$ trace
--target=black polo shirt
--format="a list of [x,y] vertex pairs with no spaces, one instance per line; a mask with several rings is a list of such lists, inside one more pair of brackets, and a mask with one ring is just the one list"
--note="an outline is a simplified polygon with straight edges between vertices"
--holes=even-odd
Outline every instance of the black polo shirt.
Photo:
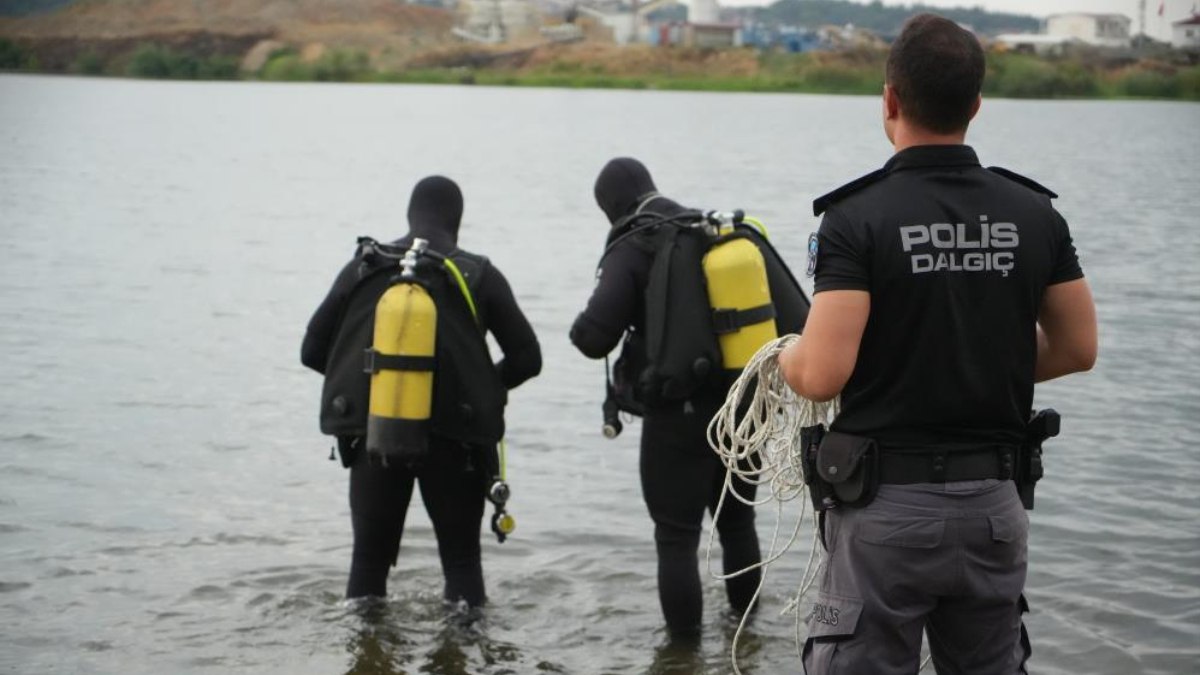
[[869,291],[871,307],[854,370],[842,393],[842,411],[832,428],[876,438],[884,449],[905,450],[927,449],[950,450],[1020,442],[1032,406],[1038,311],[1047,286],[1083,277],[1066,222],[1051,205],[1052,192],[1033,182],[1001,169],[984,169],[968,145],[911,147],[896,154],[883,168],[817,200],[814,211],[825,214],[816,239],[815,292],[850,289]]

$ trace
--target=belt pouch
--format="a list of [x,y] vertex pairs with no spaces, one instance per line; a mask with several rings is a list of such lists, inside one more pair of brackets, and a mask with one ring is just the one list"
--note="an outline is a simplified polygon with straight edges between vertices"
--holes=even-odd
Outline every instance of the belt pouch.
[[801,428],[800,433],[802,452],[804,480],[808,488],[810,498],[816,511],[823,511],[835,507],[837,503],[832,486],[820,477],[817,467],[817,453],[826,431],[824,425],[818,424],[813,426]]
[[867,506],[873,499],[878,487],[878,446],[872,438],[831,431],[824,435],[817,453],[817,470],[820,477],[830,484],[840,503],[852,507]]

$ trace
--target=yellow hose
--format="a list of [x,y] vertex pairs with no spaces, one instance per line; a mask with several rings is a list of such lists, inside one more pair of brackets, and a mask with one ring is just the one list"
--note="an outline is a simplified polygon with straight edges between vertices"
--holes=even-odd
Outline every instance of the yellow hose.
[[742,221],[755,227],[762,234],[764,238],[769,238],[767,229],[763,223],[756,218],[749,216],[744,216]]
[[474,318],[478,321],[478,314],[475,304],[464,277],[458,267],[449,257],[444,259],[444,263],[447,268],[455,278]]

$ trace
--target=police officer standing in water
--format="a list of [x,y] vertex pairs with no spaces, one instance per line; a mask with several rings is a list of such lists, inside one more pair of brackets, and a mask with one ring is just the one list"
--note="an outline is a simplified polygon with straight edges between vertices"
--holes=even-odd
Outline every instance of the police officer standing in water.
[[814,201],[814,211],[825,216],[810,246],[816,293],[804,336],[780,354],[779,364],[789,385],[803,397],[821,402],[841,394],[841,411],[817,451],[818,474],[836,489],[841,504],[824,512],[824,541],[828,555],[802,658],[808,675],[832,672],[883,675],[916,673],[924,628],[937,673],[1022,674],[1031,648],[1023,624],[1028,521],[1012,479],[1021,466],[1035,383],[1092,368],[1098,351],[1095,309],[1065,221],[1051,205],[1052,191],[1007,170],[982,168],[973,149],[964,144],[968,124],[979,109],[986,60],[975,36],[942,17],[924,13],[909,20],[890,50],[883,96],[883,126],[896,152],[884,167]]
[[[496,445],[502,435],[506,391],[539,374],[542,363],[539,344],[504,275],[485,257],[467,252],[456,245],[464,201],[457,183],[442,176],[429,176],[415,184],[408,209],[409,234],[386,246],[364,238],[355,257],[344,267],[308,325],[301,352],[301,363],[325,376],[321,415],[322,432],[337,436],[340,459],[350,469],[349,494],[354,540],[346,597],[386,596],[388,571],[396,560],[415,480],[434,528],[445,581],[444,598],[473,607],[486,603],[481,560],[480,533],[487,492],[498,471]],[[371,347],[379,299],[402,277],[397,259],[410,250],[436,308],[436,350],[431,358],[388,361],[376,354],[375,365],[366,370],[425,370],[433,372],[431,414],[416,443],[420,451],[400,459],[375,452],[367,436],[370,373],[364,371],[364,351]],[[490,331],[505,357],[493,365],[483,336]]]
[[[725,397],[730,383],[716,363],[709,369],[693,369],[689,356],[683,373],[673,372],[665,360],[688,354],[702,336],[685,328],[669,314],[678,311],[695,318],[708,312],[699,255],[676,257],[669,273],[663,262],[670,246],[684,251],[691,235],[672,228],[687,224],[695,225],[701,214],[659,194],[647,168],[636,159],[622,157],[607,162],[594,183],[594,195],[611,226],[592,297],[571,327],[570,340],[585,356],[602,359],[625,338],[617,369],[617,387],[636,400],[625,410],[644,415],[640,445],[640,474],[643,496],[654,524],[659,598],[672,642],[692,645],[701,632],[702,596],[698,553],[705,510],[713,512],[724,489],[725,468],[706,441],[706,427]],[[761,561],[752,507],[729,496],[715,525],[723,552],[724,573],[734,573]],[[782,331],[799,332],[807,312],[807,300],[770,245],[754,239],[763,250],[775,320]],[[748,608],[761,576],[756,569],[725,581],[729,603],[738,616]],[[746,500],[755,497],[755,486],[735,478],[734,487]],[[663,344],[651,348],[656,326],[668,330]],[[660,272],[672,279],[660,284],[651,279]],[[650,373],[654,373],[653,387],[646,385]],[[665,362],[654,363],[657,352]]]

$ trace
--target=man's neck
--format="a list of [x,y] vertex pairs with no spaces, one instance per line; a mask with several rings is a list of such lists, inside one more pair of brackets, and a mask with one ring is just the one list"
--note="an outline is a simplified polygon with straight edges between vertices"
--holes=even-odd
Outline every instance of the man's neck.
[[897,125],[894,134],[893,143],[895,152],[899,152],[908,148],[923,145],[960,145],[965,143],[966,130],[946,134],[938,133],[907,125]]

